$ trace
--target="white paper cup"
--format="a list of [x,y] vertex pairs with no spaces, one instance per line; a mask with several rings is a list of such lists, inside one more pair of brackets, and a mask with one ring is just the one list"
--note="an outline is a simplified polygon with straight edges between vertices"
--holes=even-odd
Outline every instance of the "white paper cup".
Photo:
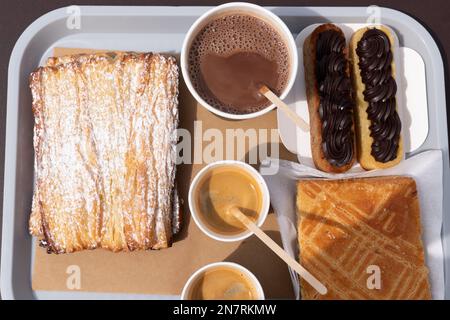
[[265,298],[263,289],[260,283],[254,274],[244,267],[238,264],[230,262],[215,262],[217,263],[212,263],[204,266],[191,275],[184,287],[181,294],[181,300],[189,300],[189,296],[193,285],[195,284],[197,279],[205,272],[212,269],[219,268],[227,268],[234,269],[243,274],[249,280],[251,284],[254,288],[257,294],[257,300],[264,300]]
[[229,160],[224,160],[211,163],[204,167],[194,178],[190,186],[188,198],[189,206],[192,218],[193,218],[197,226],[207,235],[215,240],[227,242],[239,241],[247,238],[253,234],[253,232],[249,230],[245,230],[240,233],[229,235],[217,232],[209,227],[199,216],[199,212],[195,199],[197,195],[196,191],[200,182],[205,175],[212,169],[222,166],[235,166],[243,170],[252,176],[260,188],[262,198],[263,196],[261,210],[255,223],[259,227],[263,224],[268,214],[270,203],[270,195],[265,181],[258,171],[251,166],[241,161]]
[[188,57],[192,42],[198,33],[209,22],[219,16],[229,13],[245,13],[261,19],[270,24],[282,37],[288,49],[290,66],[289,77],[285,88],[279,98],[284,99],[292,88],[296,78],[298,64],[297,49],[293,36],[288,28],[281,19],[270,11],[260,6],[253,4],[241,2],[233,2],[218,6],[208,11],[195,21],[187,33],[182,46],[181,55],[181,69],[184,80],[190,92],[200,104],[210,111],[222,117],[232,119],[247,119],[257,117],[267,113],[275,108],[273,104],[256,112],[245,114],[233,114],[222,111],[210,105],[198,94],[193,85],[190,78],[188,63]]

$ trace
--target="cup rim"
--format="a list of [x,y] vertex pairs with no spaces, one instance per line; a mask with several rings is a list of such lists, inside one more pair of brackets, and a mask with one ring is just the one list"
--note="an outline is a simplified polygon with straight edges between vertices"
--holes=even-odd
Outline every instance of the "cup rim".
[[188,279],[185,284],[182,290],[181,295],[181,300],[187,300],[187,295],[188,291],[198,276],[202,273],[210,269],[217,267],[227,267],[237,269],[245,274],[251,281],[257,292],[258,296],[258,300],[264,300],[265,298],[264,291],[261,284],[257,278],[250,270],[243,266],[237,263],[224,261],[222,262],[216,262],[205,265],[196,270]]
[[235,7],[238,8],[246,7],[260,12],[264,15],[269,16],[276,24],[285,37],[286,43],[292,56],[290,61],[291,65],[289,79],[283,91],[280,95],[280,99],[285,99],[293,87],[297,76],[298,62],[298,56],[297,47],[293,36],[291,32],[284,22],[275,14],[269,10],[261,6],[255,4],[243,2],[230,2],[215,7],[202,14],[190,27],[183,41],[180,58],[180,65],[184,81],[189,91],[201,105],[211,112],[221,117],[236,120],[250,119],[261,116],[273,110],[276,106],[272,104],[256,112],[244,114],[235,114],[222,111],[208,104],[197,92],[193,86],[190,78],[187,59],[188,51],[188,43],[190,43],[198,26],[206,20],[210,16],[218,11]]
[[194,195],[195,190],[201,178],[210,170],[215,167],[222,166],[237,166],[249,173],[254,177],[261,189],[263,203],[257,221],[254,223],[260,228],[267,218],[270,205],[270,194],[266,183],[264,179],[258,171],[250,165],[242,161],[234,160],[223,160],[214,162],[207,165],[198,172],[192,181],[189,189],[188,200],[191,216],[196,224],[202,232],[211,238],[224,242],[234,242],[243,240],[255,234],[249,230],[245,230],[240,233],[233,235],[223,235],[210,229],[198,216],[196,209]]

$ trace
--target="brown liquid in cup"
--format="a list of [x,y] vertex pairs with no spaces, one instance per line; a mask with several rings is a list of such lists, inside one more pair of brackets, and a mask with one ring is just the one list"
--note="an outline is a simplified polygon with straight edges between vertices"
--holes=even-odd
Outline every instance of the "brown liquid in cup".
[[262,208],[262,193],[259,184],[248,172],[236,166],[227,165],[212,168],[203,176],[199,182],[195,192],[196,206],[199,219],[212,231],[225,235],[233,235],[241,233],[247,228],[238,220],[227,211],[232,206],[236,206],[251,220],[256,221]]
[[189,53],[189,72],[194,88],[205,101],[212,106],[224,112],[236,114],[246,114],[256,112],[272,104],[258,91],[263,83],[278,95],[285,89],[289,75],[289,55],[287,46],[281,35],[268,23],[261,19],[250,15],[242,14],[230,14],[215,19],[208,23],[197,35],[193,41]]
[[258,296],[257,292],[252,283],[243,273],[236,269],[225,267],[218,267],[206,271],[195,280],[188,295],[188,299],[193,300],[256,300]]

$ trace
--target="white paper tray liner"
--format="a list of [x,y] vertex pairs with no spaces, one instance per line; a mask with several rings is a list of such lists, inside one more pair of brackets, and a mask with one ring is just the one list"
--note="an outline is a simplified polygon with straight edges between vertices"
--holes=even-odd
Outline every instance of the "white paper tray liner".
[[[399,175],[411,176],[415,179],[417,186],[421,211],[422,235],[424,246],[426,263],[430,272],[431,290],[433,299],[444,299],[444,258],[441,238],[443,191],[442,173],[443,169],[442,154],[440,150],[431,150],[423,152],[403,161],[395,167],[382,170],[375,170],[358,173],[330,174],[296,163],[284,160],[268,159],[261,164],[260,171],[268,186],[271,198],[271,202],[278,219],[282,241],[285,249],[292,257],[298,258],[297,221],[295,202],[296,202],[296,181],[302,178],[325,178],[334,179]],[[290,270],[294,290],[297,300],[300,296],[299,282],[295,271]]]
[[[396,34],[391,30],[395,40],[393,51],[396,64],[396,79],[398,87],[397,94],[397,108],[402,121],[402,133],[405,153],[409,153],[419,148],[426,139],[428,132],[428,111],[425,66],[422,57],[415,50],[399,46]],[[279,108],[277,112],[278,122],[278,128],[281,140],[288,150],[298,155],[300,162],[310,167],[314,167],[312,160],[309,132],[302,132]],[[293,88],[285,100],[289,107],[309,123],[309,115],[306,94],[304,74],[303,52],[302,50],[304,41],[319,24],[314,24],[307,27],[300,32],[296,39],[298,51],[299,66],[296,80]],[[370,24],[349,24],[336,24],[343,30],[348,44],[354,31]],[[351,171],[364,171],[357,162]]]

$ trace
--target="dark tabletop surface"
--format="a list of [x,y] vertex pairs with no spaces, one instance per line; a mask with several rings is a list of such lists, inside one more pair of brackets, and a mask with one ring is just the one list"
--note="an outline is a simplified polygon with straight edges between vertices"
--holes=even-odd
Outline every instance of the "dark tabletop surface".
[[[7,73],[10,55],[15,43],[23,31],[37,18],[51,10],[70,5],[188,5],[216,5],[226,1],[185,1],[167,0],[161,1],[139,0],[95,0],[90,1],[52,0],[2,0],[0,14],[0,187],[0,208],[3,208],[4,149],[5,145],[6,106],[7,90]],[[450,58],[450,0],[402,0],[365,1],[353,0],[314,0],[292,0],[290,1],[252,1],[261,5],[276,6],[359,6],[376,5],[393,8],[407,13],[422,23],[434,38],[440,49],[444,63],[447,100],[447,107],[450,99],[448,79],[449,71],[448,62]],[[447,122],[449,123],[450,110],[447,110]],[[0,216],[0,231],[1,229],[1,214]]]

